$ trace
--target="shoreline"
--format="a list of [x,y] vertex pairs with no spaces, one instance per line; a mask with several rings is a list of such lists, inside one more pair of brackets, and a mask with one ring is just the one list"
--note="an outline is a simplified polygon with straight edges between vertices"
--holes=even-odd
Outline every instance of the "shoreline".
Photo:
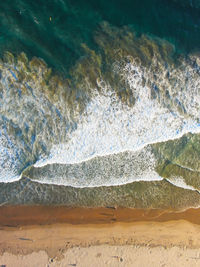
[[36,206],[22,205],[11,205],[7,206],[0,206],[0,227],[12,227],[44,225],[59,224],[63,224],[63,223],[80,225],[81,224],[107,224],[121,222],[123,223],[128,222],[166,222],[171,221],[184,220],[194,224],[200,225],[200,208],[189,208],[184,210],[166,209],[138,209],[118,207],[104,207],[86,208],[78,207],[56,206],[34,205]]

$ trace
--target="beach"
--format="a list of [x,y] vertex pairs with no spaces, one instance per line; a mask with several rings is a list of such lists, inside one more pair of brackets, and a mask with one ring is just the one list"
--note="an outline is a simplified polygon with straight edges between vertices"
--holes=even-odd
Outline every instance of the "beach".
[[199,256],[200,238],[200,228],[199,209],[189,209],[185,211],[149,210],[141,210],[111,207],[88,209],[80,208],[33,206],[35,207],[21,206],[2,206],[0,209],[0,232],[1,236],[0,243],[0,264],[7,267],[12,266],[134,266],[146,266],[151,263],[151,266],[198,266],[200,258]]
[[93,267],[114,266],[133,267],[200,266],[200,45],[200,0],[126,0],[102,1],[40,0],[5,0],[0,3],[0,267],[45,267],[56,266]]

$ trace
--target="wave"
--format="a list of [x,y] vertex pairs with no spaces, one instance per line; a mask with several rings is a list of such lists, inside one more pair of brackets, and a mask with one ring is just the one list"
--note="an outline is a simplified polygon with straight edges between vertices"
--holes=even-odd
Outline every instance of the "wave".
[[[0,180],[5,182],[14,180],[22,174],[27,175],[38,182],[68,185],[79,187],[110,185],[119,185],[139,180],[159,180],[163,178],[157,173],[157,159],[154,154],[150,153],[148,145],[177,139],[188,133],[200,133],[200,91],[200,60],[198,55],[180,56],[176,62],[172,60],[173,47],[164,41],[144,36],[137,38],[126,29],[121,31],[104,24],[100,33],[96,37],[96,41],[107,56],[106,62],[108,62],[107,71],[102,71],[102,57],[83,45],[87,56],[79,61],[71,71],[71,79],[66,79],[53,75],[43,60],[34,58],[30,62],[23,53],[16,58],[7,52],[5,60],[0,62],[0,106],[1,110],[0,121]],[[111,37],[116,38],[120,46],[112,48]],[[120,159],[129,171],[120,172]]]
[[[174,100],[172,95],[169,101],[177,103],[184,108],[184,114],[178,110],[176,105],[169,107],[158,101],[159,95],[156,99],[152,99],[152,86],[144,85],[142,79],[150,80],[152,73],[150,68],[146,69],[142,67],[132,59],[132,62],[127,64],[123,68],[119,68],[120,63],[115,64],[115,72],[117,67],[123,77],[129,84],[137,99],[133,107],[129,107],[118,101],[116,95],[105,81],[97,81],[102,88],[101,93],[95,92],[95,96],[86,107],[85,111],[81,116],[77,128],[72,134],[68,143],[64,144],[54,145],[51,150],[48,158],[42,159],[34,164],[35,167],[40,167],[51,164],[75,164],[82,163],[97,157],[103,157],[114,154],[118,154],[127,151],[138,151],[151,144],[177,139],[188,133],[200,133],[200,125],[198,121],[199,115],[199,109],[198,80],[193,80],[188,83],[186,88],[179,92],[177,87],[182,85],[176,85],[177,92],[168,86],[168,90],[172,89],[170,93],[175,95]],[[169,74],[173,80],[175,75],[179,76],[178,81],[185,85],[184,75],[192,76],[194,69],[185,67],[185,74],[180,70],[174,70]],[[157,94],[159,94],[159,88],[165,82],[167,86],[168,81],[165,81],[166,73],[160,70],[159,75],[159,86],[154,84],[157,88]],[[117,184],[125,183],[124,179],[119,179]],[[102,185],[108,184],[102,179]],[[150,162],[152,156],[147,156]],[[134,181],[133,177],[130,181]],[[81,186],[82,182],[78,184]]]
[[152,153],[150,148],[146,148],[136,152],[128,152],[120,153],[102,157],[96,157],[90,160],[81,163],[71,164],[49,164],[42,167],[30,167],[23,172],[23,176],[35,181],[42,183],[62,185],[76,187],[80,188],[87,187],[113,186],[131,183],[137,181],[158,181],[163,179],[154,171],[156,161]]
[[186,184],[185,180],[181,177],[173,177],[169,179],[166,179],[167,181],[171,183],[171,184],[181,188],[190,190],[194,191],[198,191],[196,192],[200,193],[200,191],[194,187],[190,185]]

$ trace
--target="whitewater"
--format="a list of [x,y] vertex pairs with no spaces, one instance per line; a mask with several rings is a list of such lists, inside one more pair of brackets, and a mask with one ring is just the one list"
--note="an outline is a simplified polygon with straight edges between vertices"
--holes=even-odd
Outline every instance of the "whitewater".
[[[145,67],[137,60],[132,57],[129,63],[115,62],[113,69],[130,88],[135,98],[134,106],[130,106],[118,99],[116,93],[108,83],[100,77],[97,81],[98,86],[102,90],[93,89],[92,98],[87,104],[83,113],[77,116],[74,129],[66,131],[70,114],[62,109],[62,99],[59,104],[51,104],[43,92],[39,91],[36,83],[34,88],[34,83],[28,84],[33,90],[27,93],[26,97],[16,96],[16,88],[11,86],[8,79],[17,80],[17,72],[13,69],[15,76],[6,68],[2,74],[1,84],[4,89],[1,99],[0,168],[0,181],[5,182],[11,182],[21,178],[20,168],[23,174],[23,159],[31,154],[26,152],[22,134],[19,130],[19,142],[15,140],[13,136],[9,135],[6,126],[10,119],[16,128],[22,129],[26,123],[33,128],[40,122],[42,126],[39,134],[30,136],[32,143],[29,148],[34,150],[35,138],[38,143],[42,140],[46,147],[45,153],[40,153],[36,160],[32,160],[32,165],[39,170],[45,167],[52,166],[46,173],[42,173],[37,182],[64,185],[68,185],[76,187],[87,187],[119,185],[136,181],[151,181],[162,180],[155,170],[156,162],[149,145],[156,143],[177,139],[188,133],[200,133],[200,109],[199,105],[200,101],[199,87],[200,79],[198,62],[199,58],[194,56],[190,58],[196,65],[192,66],[183,60],[181,67],[177,69],[162,66],[154,57],[152,61],[152,67]],[[48,130],[49,118],[56,113],[57,117],[56,121],[51,120],[51,135]],[[168,96],[161,94],[157,88],[167,87]],[[153,67],[159,64],[159,72],[155,73]],[[116,171],[123,164],[124,173]],[[57,164],[62,167],[59,174],[56,170]],[[95,169],[92,165],[92,160],[96,160]],[[122,156],[124,161],[116,160]],[[83,163],[90,167],[83,168]],[[88,176],[88,168],[92,174]],[[106,169],[105,158],[108,164]],[[26,112],[23,118],[22,112]],[[68,175],[64,175],[68,169]],[[55,143],[51,140],[57,139]],[[33,114],[33,110],[38,111]]]

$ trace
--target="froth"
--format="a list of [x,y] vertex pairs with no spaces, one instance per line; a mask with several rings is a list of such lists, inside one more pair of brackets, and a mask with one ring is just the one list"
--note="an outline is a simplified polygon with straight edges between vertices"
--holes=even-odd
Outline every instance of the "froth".
[[38,181],[42,183],[63,185],[67,186],[71,186],[80,188],[85,187],[113,186],[117,185],[121,185],[138,181],[157,181],[163,179],[154,171],[156,163],[154,156],[151,152],[151,148],[146,148],[136,152],[127,152],[101,157],[97,157],[93,159],[89,160],[85,162],[74,164],[52,164],[42,167],[32,167],[26,171],[25,171],[24,175],[30,179]]
[[[27,166],[31,165],[35,162],[35,167],[41,167],[50,164],[78,164],[99,157],[103,157],[129,151],[134,153],[143,149],[150,144],[176,139],[189,132],[196,133],[200,132],[199,114],[200,110],[199,106],[200,100],[199,88],[200,80],[198,58],[192,57],[187,60],[183,59],[178,67],[174,65],[168,65],[154,55],[151,64],[145,67],[138,59],[130,57],[120,61],[116,61],[112,66],[112,72],[117,74],[123,80],[122,84],[128,88],[112,88],[110,82],[100,77],[96,80],[97,88],[91,87],[89,75],[85,78],[90,86],[89,93],[80,112],[73,107],[74,103],[82,102],[84,95],[79,92],[82,98],[75,97],[70,89],[61,84],[55,82],[56,78],[52,78],[52,84],[50,90],[47,85],[42,88],[46,76],[46,67],[33,66],[37,73],[31,70],[28,76],[24,75],[24,81],[19,81],[21,67],[16,67],[12,64],[4,64],[2,68],[0,87],[1,91],[0,104],[2,115],[0,122],[0,131],[7,130],[0,136],[1,174],[0,178],[11,180]],[[101,178],[103,182],[88,182],[93,185],[120,184],[139,179],[146,179],[147,176],[145,172],[139,175],[133,172],[131,177],[126,179],[118,177],[114,180],[107,182]],[[119,100],[119,93],[121,89],[125,90],[125,96],[129,94],[134,97],[134,103],[128,106],[128,101]],[[63,96],[66,90],[70,96],[66,104]],[[78,179],[76,184],[87,186],[87,182]],[[153,177],[158,177],[152,164],[151,173]],[[145,160],[151,162],[152,155],[147,153]],[[60,179],[57,175],[57,180],[51,181],[58,184]],[[52,88],[55,83],[60,89]],[[10,135],[14,137],[10,143]],[[61,176],[62,184],[66,184]],[[48,183],[48,176],[44,179]],[[39,79],[32,78],[37,76]],[[85,84],[81,83],[82,88]]]
[[[94,93],[93,98],[87,106],[84,113],[80,117],[77,125],[77,129],[73,132],[68,143],[64,143],[53,146],[49,157],[38,162],[34,166],[43,166],[47,164],[57,163],[64,164],[72,164],[82,162],[98,156],[103,156],[115,153],[120,153],[124,151],[136,151],[150,144],[160,142],[176,139],[189,132],[196,133],[200,132],[200,125],[198,121],[199,115],[199,105],[198,82],[200,79],[187,82],[185,76],[192,78],[192,75],[196,77],[196,72],[184,62],[181,64],[186,65],[184,71],[182,67],[173,71],[169,74],[172,81],[174,75],[181,75],[176,82],[180,85],[175,85],[174,92],[172,86],[166,78],[166,73],[162,73],[162,64],[160,67],[159,80],[154,78],[157,82],[157,87],[161,87],[165,81],[169,91],[171,92],[170,100],[172,104],[166,105],[166,100],[161,91],[156,98],[152,98],[152,91],[153,81],[151,80],[153,73],[151,68],[145,68],[137,61],[132,58],[132,62],[124,65],[119,62],[114,64],[113,70],[117,72],[121,72],[121,76],[129,85],[135,97],[136,101],[132,108],[122,102],[117,101],[117,96],[108,83],[99,80],[98,84],[101,88],[101,93],[94,89]],[[180,107],[184,107],[185,114],[182,113],[174,103],[178,102]],[[152,64],[159,64],[153,60]]]
[[193,187],[193,186],[186,184],[185,180],[181,177],[179,177],[173,176],[175,177],[171,177],[170,179],[168,178],[169,179],[165,179],[172,184],[178,187],[185,188],[183,189],[188,189],[194,191],[198,191],[200,194],[200,191]]
[[15,147],[12,141],[6,138],[6,137],[4,134],[0,132],[0,181],[5,182],[9,182],[20,179],[17,171],[18,167],[18,158],[19,152],[17,148],[18,147]]

